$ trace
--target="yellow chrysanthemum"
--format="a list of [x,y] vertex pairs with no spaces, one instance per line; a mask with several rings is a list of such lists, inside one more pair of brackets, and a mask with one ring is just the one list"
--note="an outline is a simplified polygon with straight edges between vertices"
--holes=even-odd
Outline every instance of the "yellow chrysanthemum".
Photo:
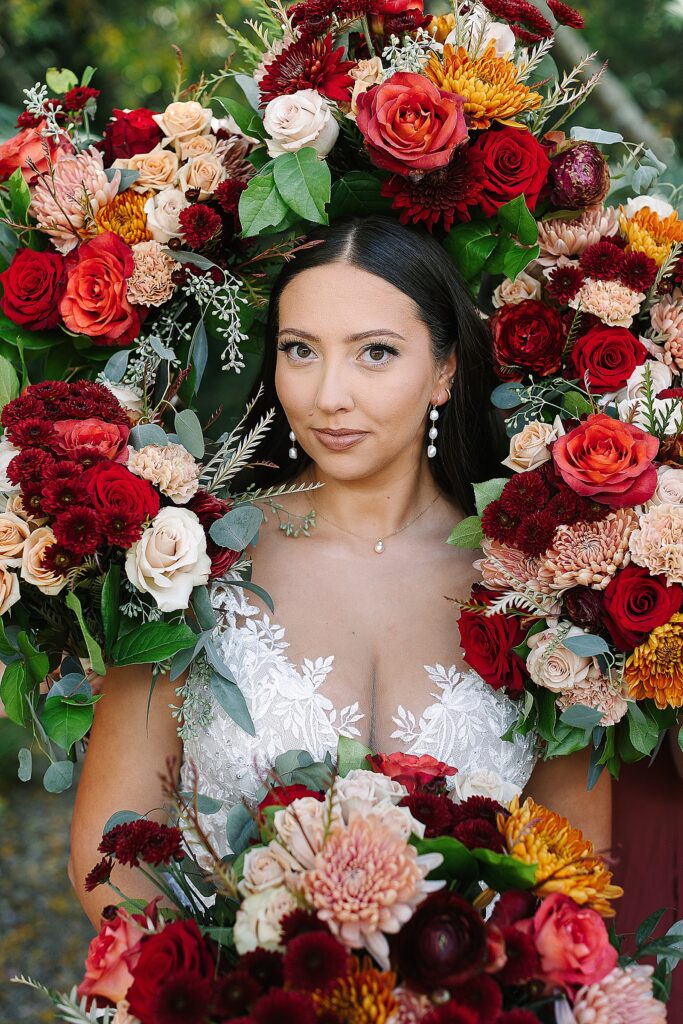
[[432,16],[431,21],[427,24],[426,29],[437,42],[444,43],[448,35],[452,32],[455,27],[455,16],[452,11],[444,15]]
[[637,700],[649,698],[653,699],[657,707],[662,709],[668,706],[678,708],[683,706],[683,614],[675,613],[669,622],[654,629],[643,644],[636,648],[626,663],[624,678],[629,687],[629,697]]
[[510,815],[506,818],[501,814],[498,819],[498,828],[504,839],[507,853],[525,863],[538,865],[534,890],[538,895],[545,896],[558,892],[571,897],[577,904],[589,906],[605,917],[612,917],[615,912],[608,901],[624,895],[621,887],[611,884],[611,874],[602,858],[595,854],[593,846],[578,829],[573,828],[568,820],[528,798],[522,805],[516,796],[510,805]]
[[348,1024],[387,1024],[397,1008],[397,1001],[393,993],[396,983],[396,975],[391,972],[381,972],[372,967],[369,959],[365,957],[361,968],[355,960],[351,973],[340,978],[331,990],[324,992],[313,992],[313,999],[318,1017],[328,1013],[331,1019],[337,1019]]
[[522,112],[537,108],[541,102],[541,95],[518,81],[518,70],[514,63],[496,55],[496,46],[493,40],[482,56],[473,60],[462,46],[456,50],[451,44],[445,44],[442,57],[433,52],[424,69],[425,75],[435,84],[442,89],[462,96],[464,100],[464,112],[471,129],[487,129],[494,120],[513,127],[524,127],[513,119]]
[[110,231],[118,235],[130,246],[140,242],[149,240],[153,237],[147,227],[147,222],[144,206],[147,199],[147,193],[138,193],[131,189],[119,193],[96,213],[96,219],[100,233]]
[[661,266],[668,255],[673,244],[677,242],[683,242],[683,223],[675,211],[666,217],[662,217],[648,207],[643,207],[629,219],[621,208],[620,223],[621,230],[627,241],[626,252],[636,251],[644,253],[653,259]]

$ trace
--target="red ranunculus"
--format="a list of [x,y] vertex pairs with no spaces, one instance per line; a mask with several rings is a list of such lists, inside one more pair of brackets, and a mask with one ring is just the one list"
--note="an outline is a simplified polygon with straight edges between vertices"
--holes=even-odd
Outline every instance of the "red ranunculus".
[[163,132],[153,118],[154,111],[144,107],[128,111],[114,108],[112,118],[104,130],[104,137],[100,145],[103,151],[105,166],[109,166],[118,158],[128,158],[134,155],[151,151],[163,137]]
[[[458,623],[464,658],[468,665],[496,690],[504,688],[511,697],[521,696],[527,676],[524,659],[512,650],[524,640],[525,634],[518,617],[498,613],[490,615],[479,612],[462,611]],[[496,594],[492,591],[487,591],[482,587],[476,585],[473,589],[473,598],[488,603]]]
[[85,472],[82,478],[87,487],[93,504],[97,510],[106,513],[124,511],[127,517],[140,523],[148,517],[153,517],[158,513],[160,506],[159,496],[150,483],[132,474],[121,464],[102,460]]
[[647,569],[630,564],[615,575],[604,592],[602,607],[602,617],[615,645],[621,650],[629,652],[644,642],[652,630],[669,622],[673,615],[679,612],[683,603],[683,586],[675,583],[668,585],[664,575],[651,576]]
[[58,440],[53,445],[53,450],[62,454],[67,454],[76,450],[89,451],[113,461],[127,461],[127,442],[130,431],[126,425],[109,423],[95,417],[81,420],[75,419],[58,420],[53,424]]
[[[172,980],[181,978],[188,983],[194,982],[209,983],[213,977],[215,967],[214,960],[194,919],[169,923],[159,932],[148,937],[142,944],[137,962],[131,973],[134,980],[126,996],[130,1006],[130,1012],[144,1024],[157,1024],[157,1012],[159,1000],[163,998],[165,988]],[[193,1007],[187,1006],[187,1020],[196,1018],[192,1013]],[[199,998],[208,998],[208,993],[202,992]]]
[[64,259],[60,254],[49,252],[37,252],[30,249],[18,249],[9,266],[0,276],[3,291],[0,306],[7,317],[15,323],[30,330],[38,331],[55,327],[60,321],[59,303],[64,289]]
[[622,508],[643,503],[651,498],[657,486],[657,472],[652,463],[659,449],[658,439],[630,423],[623,422],[601,413],[591,415],[575,429],[559,438],[552,446],[552,457],[558,471],[567,484],[575,491],[611,508]]
[[487,184],[480,199],[480,205],[485,217],[492,217],[500,207],[523,193],[528,207],[534,209],[550,168],[550,162],[544,148],[527,129],[505,127],[498,130],[489,130],[481,133],[472,146],[473,150],[482,154]]
[[645,362],[647,351],[644,345],[626,328],[600,324],[593,327],[576,341],[571,352],[571,358],[575,374],[581,380],[586,379],[591,390],[600,393],[617,390],[624,386],[634,370]]
[[60,303],[60,311],[67,329],[91,338],[96,345],[127,345],[138,335],[142,321],[141,306],[132,306],[127,297],[127,281],[135,270],[132,249],[114,232],[104,232],[81,246],[67,257],[67,286]]
[[451,160],[454,150],[466,140],[468,134],[463,111],[463,99],[456,94],[443,91],[420,74],[399,71],[385,82],[368,90],[357,98],[357,124],[364,138],[371,159],[378,167],[404,175],[430,171],[446,166]]
[[388,754],[382,754],[368,755],[367,760],[372,766],[374,770],[405,786],[409,793],[414,793],[418,787],[423,787],[434,780],[457,774],[457,769],[427,754],[418,756],[399,752]]
[[532,372],[546,378],[560,370],[564,342],[561,317],[555,309],[535,300],[525,300],[520,303],[502,306],[490,320],[497,374],[506,380],[521,381],[527,372]]

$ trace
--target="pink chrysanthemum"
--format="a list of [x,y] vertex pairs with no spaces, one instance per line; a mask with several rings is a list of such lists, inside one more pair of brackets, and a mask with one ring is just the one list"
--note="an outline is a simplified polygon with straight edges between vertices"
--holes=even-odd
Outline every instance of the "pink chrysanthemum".
[[652,966],[636,964],[623,968],[615,968],[599,982],[579,990],[573,1009],[573,1024],[648,1024],[666,1024],[667,1017],[665,1004],[653,997],[651,978],[653,971]]
[[630,562],[629,539],[638,524],[637,515],[630,509],[617,509],[601,521],[589,523],[579,522],[569,526],[564,525],[557,528],[551,549],[546,552],[541,571],[542,577],[548,579],[553,589],[562,590],[578,585],[582,585],[604,590],[618,569]]

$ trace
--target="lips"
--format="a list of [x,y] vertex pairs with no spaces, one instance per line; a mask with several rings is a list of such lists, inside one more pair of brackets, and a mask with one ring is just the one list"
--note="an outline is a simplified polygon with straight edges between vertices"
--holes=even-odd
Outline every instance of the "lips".
[[351,447],[361,442],[367,436],[367,432],[348,429],[314,429],[313,432],[324,447],[334,451],[340,451]]

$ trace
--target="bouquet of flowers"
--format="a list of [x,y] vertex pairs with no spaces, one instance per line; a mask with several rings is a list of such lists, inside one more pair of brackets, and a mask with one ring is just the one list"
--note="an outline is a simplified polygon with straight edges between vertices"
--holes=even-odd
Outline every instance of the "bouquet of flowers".
[[[167,905],[136,906],[129,901],[105,909],[100,933],[91,943],[83,981],[70,995],[49,992],[62,1019],[134,1024],[233,1022],[243,1024],[339,1022],[401,1024],[579,1024],[664,1023],[669,972],[682,953],[676,932],[652,940],[657,914],[640,931],[635,956],[620,955],[620,943],[604,924],[613,914],[612,901],[623,893],[590,843],[567,820],[530,799],[505,806],[480,795],[456,802],[447,786],[457,770],[427,755],[373,755],[354,740],[340,739],[336,771],[299,750],[278,757],[257,808],[233,807],[227,823],[234,854],[221,860],[202,826],[203,816],[216,811],[218,802],[196,793],[181,793],[169,775],[166,788],[184,829],[163,825],[125,813],[113,816],[99,845],[104,859],[89,873],[87,888],[109,883],[114,863],[138,867],[159,886]],[[660,954],[656,969],[638,963],[638,957]]]

